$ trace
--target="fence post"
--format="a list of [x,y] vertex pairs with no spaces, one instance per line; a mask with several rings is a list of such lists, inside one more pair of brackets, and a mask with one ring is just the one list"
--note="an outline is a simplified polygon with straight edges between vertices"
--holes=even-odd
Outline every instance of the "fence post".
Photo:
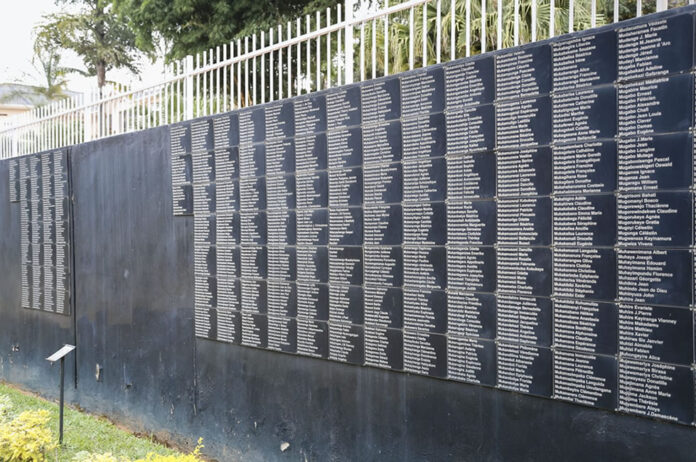
[[88,142],[92,140],[92,136],[93,132],[92,127],[92,106],[91,108],[92,100],[92,91],[86,93],[86,98],[85,106],[83,111],[84,123],[84,142]]
[[194,61],[192,55],[187,55],[185,62],[185,91],[184,98],[185,116],[185,120],[190,120],[194,118],[194,108],[193,85],[193,77]]
[[659,12],[667,10],[668,6],[668,1],[666,0],[657,0],[656,3],[656,11]]
[[18,129],[14,129],[12,132],[12,142],[11,157],[15,157],[19,155],[18,150]]
[[345,29],[345,67],[344,65],[345,79],[344,84],[348,84],[353,83],[354,54],[353,45],[353,24],[349,23],[353,20],[354,14],[354,0],[345,0],[345,21],[347,25]]

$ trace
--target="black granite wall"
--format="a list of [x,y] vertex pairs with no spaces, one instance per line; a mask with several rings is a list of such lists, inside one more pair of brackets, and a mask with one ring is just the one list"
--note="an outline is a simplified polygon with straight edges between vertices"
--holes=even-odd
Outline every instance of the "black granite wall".
[[[265,350],[195,337],[195,217],[174,215],[181,203],[173,200],[170,127],[165,127],[75,146],[66,150],[69,188],[70,264],[74,282],[65,314],[22,307],[22,202],[12,202],[9,170],[14,161],[0,161],[0,336],[0,378],[54,398],[57,394],[58,372],[43,359],[64,343],[77,343],[77,355],[69,361],[70,401],[94,413],[105,414],[140,431],[150,431],[183,444],[193,444],[199,435],[205,438],[206,452],[221,460],[590,460],[688,460],[696,449],[696,438],[693,427],[454,381]],[[673,356],[661,362],[669,366],[686,362],[693,397],[692,349],[688,360]],[[671,412],[687,423],[693,420],[693,410],[679,406],[658,410]],[[553,299],[555,312],[583,305],[571,295],[566,302]],[[594,355],[621,360],[618,352],[600,342]],[[572,140],[566,140],[553,148],[565,154]],[[622,149],[633,138],[628,135],[615,142]],[[689,169],[687,186],[675,189],[690,191],[692,174]],[[280,453],[281,442],[291,443],[288,451]],[[693,236],[688,243],[679,248],[690,253]],[[554,354],[568,361],[565,355],[553,345]],[[631,249],[636,240],[622,242]],[[592,245],[600,249],[615,247],[611,245]],[[499,163],[504,158],[496,148]]]

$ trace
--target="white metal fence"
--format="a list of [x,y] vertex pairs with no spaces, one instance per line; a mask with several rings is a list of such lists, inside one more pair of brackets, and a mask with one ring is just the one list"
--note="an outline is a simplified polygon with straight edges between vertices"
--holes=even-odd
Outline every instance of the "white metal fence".
[[389,0],[347,1],[343,4],[229,43],[170,64],[160,81],[134,88],[118,85],[105,86],[102,91],[56,102],[7,119],[0,129],[0,158],[11,157],[149,128],[271,101],[480,53],[544,39],[566,31],[582,30],[598,25],[694,2],[689,0],[410,0],[390,5]]

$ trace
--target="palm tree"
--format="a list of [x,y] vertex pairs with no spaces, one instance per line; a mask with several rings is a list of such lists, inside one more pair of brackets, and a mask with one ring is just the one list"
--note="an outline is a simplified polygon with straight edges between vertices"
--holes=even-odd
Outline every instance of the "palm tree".
[[39,38],[36,38],[34,45],[34,55],[32,59],[32,63],[35,69],[35,79],[43,82],[38,85],[23,85],[15,90],[7,94],[2,98],[3,102],[10,100],[19,96],[28,101],[35,106],[42,106],[68,97],[67,90],[67,75],[71,73],[79,73],[84,74],[81,70],[73,68],[67,67],[61,65],[61,56],[56,47],[52,46]]

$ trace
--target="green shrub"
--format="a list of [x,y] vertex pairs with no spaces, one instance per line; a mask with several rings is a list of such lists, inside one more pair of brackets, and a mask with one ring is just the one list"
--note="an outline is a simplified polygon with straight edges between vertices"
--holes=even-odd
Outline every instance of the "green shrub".
[[150,453],[144,458],[133,460],[123,457],[116,457],[110,453],[98,454],[83,452],[79,453],[74,457],[72,462],[202,462],[200,455],[201,450],[204,446],[202,444],[202,439],[198,439],[198,444],[192,453],[184,455],[161,455],[153,453]]
[[202,462],[202,459],[200,459],[200,453],[202,448],[204,447],[202,443],[202,438],[199,438],[197,446],[192,453],[185,455],[159,455],[151,453],[147,455],[145,459],[138,459],[133,462]]
[[25,411],[12,420],[0,424],[0,460],[8,462],[41,462],[45,460],[48,453],[57,447],[51,431],[48,427],[50,416],[49,412],[45,410]]
[[121,459],[117,458],[110,453],[100,454],[94,454],[86,451],[82,451],[74,456],[73,462],[122,462],[126,459]]

